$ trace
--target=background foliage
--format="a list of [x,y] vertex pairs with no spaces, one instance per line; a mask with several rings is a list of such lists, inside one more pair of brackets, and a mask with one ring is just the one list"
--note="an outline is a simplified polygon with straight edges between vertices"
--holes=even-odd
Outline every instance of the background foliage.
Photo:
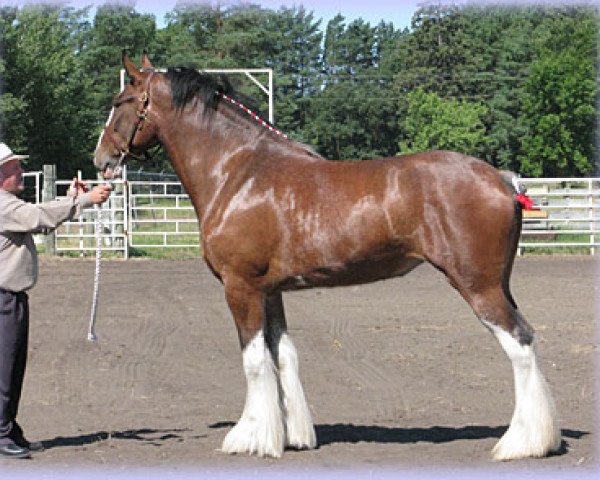
[[[435,148],[456,150],[479,157],[500,168],[507,168],[529,176],[578,176],[594,174],[598,84],[598,12],[590,7],[522,7],[424,6],[415,13],[410,29],[399,30],[384,21],[374,27],[360,19],[348,22],[340,14],[325,25],[302,7],[267,9],[256,6],[200,7],[178,5],[169,13],[165,27],[158,28],[154,16],[140,13],[130,6],[101,6],[91,17],[89,8],[46,6],[0,7],[0,138],[16,151],[27,151],[31,156],[27,169],[38,169],[44,163],[57,163],[59,176],[70,177],[77,168],[92,174],[91,156],[114,94],[119,90],[120,51],[125,47],[136,60],[145,48],[156,66],[185,65],[200,68],[273,68],[275,73],[275,124],[294,138],[312,145],[325,157],[342,160],[379,157]],[[170,169],[167,159],[159,157],[152,168]],[[249,91],[267,108],[257,91]],[[241,91],[249,86],[239,83]]]

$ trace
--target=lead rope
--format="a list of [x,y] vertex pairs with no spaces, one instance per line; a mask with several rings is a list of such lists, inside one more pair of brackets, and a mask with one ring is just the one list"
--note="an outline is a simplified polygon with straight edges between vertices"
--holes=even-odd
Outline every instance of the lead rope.
[[87,337],[88,341],[96,343],[98,339],[95,331],[95,327],[99,289],[101,270],[102,231],[101,210],[98,204],[94,205],[94,209],[96,216],[94,224],[96,243],[95,266],[95,270],[92,302],[89,326]]

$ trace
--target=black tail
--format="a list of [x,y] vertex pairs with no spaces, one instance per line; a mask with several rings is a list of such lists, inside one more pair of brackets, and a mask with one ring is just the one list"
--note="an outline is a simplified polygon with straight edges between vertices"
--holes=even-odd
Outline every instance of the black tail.
[[517,251],[522,227],[522,204],[514,199],[514,195],[527,191],[524,186],[518,182],[518,177],[515,173],[508,171],[499,171],[504,182],[510,189],[513,193],[514,213],[513,222],[509,234],[509,244],[503,276],[502,287],[507,298],[516,310],[518,307],[510,291],[510,277],[512,272],[512,268]]

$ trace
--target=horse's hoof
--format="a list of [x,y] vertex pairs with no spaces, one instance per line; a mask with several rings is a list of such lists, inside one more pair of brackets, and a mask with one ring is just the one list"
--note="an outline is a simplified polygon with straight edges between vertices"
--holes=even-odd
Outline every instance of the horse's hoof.
[[257,423],[244,420],[240,420],[226,436],[222,446],[221,451],[232,454],[241,453],[266,457],[280,458],[283,453],[283,431],[279,432],[269,432],[264,429],[259,429]]
[[311,427],[306,431],[290,433],[290,432],[286,435],[286,439],[285,446],[292,449],[299,450],[307,450],[316,448],[317,444],[316,434],[314,429],[311,424]]
[[492,453],[494,460],[499,461],[508,461],[531,457],[536,458],[544,457],[553,452],[559,450],[561,443],[560,433],[552,438],[547,440],[539,439],[526,441],[527,436],[524,432],[517,429],[510,430],[510,428],[494,447]]

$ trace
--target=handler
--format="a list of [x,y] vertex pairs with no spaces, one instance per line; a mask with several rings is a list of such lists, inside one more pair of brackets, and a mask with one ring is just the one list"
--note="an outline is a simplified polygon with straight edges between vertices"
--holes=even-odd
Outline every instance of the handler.
[[23,201],[16,196],[24,190],[20,160],[28,155],[15,155],[6,144],[0,142],[0,458],[28,458],[31,452],[44,450],[41,442],[28,442],[16,420],[26,365],[29,319],[28,296],[26,292],[36,284],[38,272],[38,261],[32,233],[48,233],[64,222],[78,216],[83,208],[102,203],[108,199],[112,188],[107,185],[98,185],[88,192],[85,183],[74,180],[69,189],[68,198],[36,205]]

